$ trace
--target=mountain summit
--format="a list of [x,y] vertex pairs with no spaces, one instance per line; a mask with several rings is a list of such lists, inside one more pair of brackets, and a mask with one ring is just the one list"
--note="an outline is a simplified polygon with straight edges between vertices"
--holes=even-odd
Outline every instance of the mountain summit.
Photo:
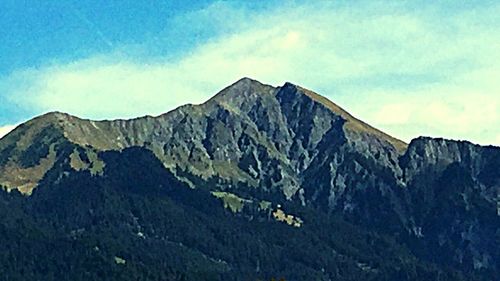
[[[137,256],[129,253],[135,267],[130,272],[163,267],[155,262],[166,256],[172,269],[171,280],[184,280],[193,273],[193,280],[228,280],[221,277],[243,280],[249,276],[260,278],[279,271],[293,280],[333,280],[493,280],[500,275],[500,148],[479,146],[468,142],[420,137],[407,144],[372,127],[324,97],[289,82],[277,88],[244,77],[201,105],[185,105],[157,117],[148,116],[129,120],[93,121],[58,112],[45,114],[23,124],[0,140],[0,185],[5,191],[0,198],[0,207],[16,212],[16,216],[32,223],[34,229],[42,228],[49,239],[56,233],[59,241],[79,241],[85,245],[100,241],[102,233],[115,233],[123,243],[137,246]],[[107,241],[107,253],[82,248],[82,257],[105,259],[124,265],[126,249]],[[24,233],[29,224],[11,226],[12,220],[5,219],[6,233]],[[192,268],[203,268],[221,278],[199,279],[210,275],[200,273]],[[62,266],[75,267],[66,263],[67,252],[60,251]],[[37,243],[29,251],[40,250]],[[32,279],[41,279],[34,272]],[[83,269],[89,263],[82,260]]]
[[[405,143],[387,135],[356,119],[344,110],[327,99],[313,92],[289,83],[276,88],[248,78],[243,78],[220,92],[204,104],[184,106],[157,117],[144,117],[130,120],[94,121],[81,119],[64,113],[54,112],[36,118],[20,126],[1,141],[0,148],[3,159],[0,163],[0,183],[10,190],[16,188],[25,193],[30,193],[44,174],[60,157],[69,157],[74,165],[89,170],[94,163],[82,164],[80,160],[101,151],[122,149],[134,146],[146,146],[172,171],[181,170],[204,178],[215,177],[236,183],[243,181],[255,187],[272,172],[274,177],[281,177],[280,181],[272,184],[291,197],[299,189],[302,180],[297,174],[308,170],[318,146],[326,145],[330,147],[346,145],[363,153],[378,154],[387,162],[394,161],[407,148]],[[65,156],[54,147],[63,143],[70,143],[79,147],[85,157],[75,152]],[[254,161],[259,167],[243,167],[241,161]],[[259,155],[255,155],[256,149],[260,149]],[[13,170],[19,175],[12,177]]]

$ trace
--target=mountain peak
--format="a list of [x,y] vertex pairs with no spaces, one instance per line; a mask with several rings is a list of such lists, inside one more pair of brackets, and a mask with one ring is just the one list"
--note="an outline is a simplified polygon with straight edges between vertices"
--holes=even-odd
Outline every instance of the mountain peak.
[[[289,82],[280,87],[274,87],[250,78],[244,77],[221,91],[208,101],[201,105],[184,106],[156,118],[151,117],[127,120],[95,121],[83,119],[61,112],[50,112],[26,122],[8,135],[0,143],[0,156],[4,159],[3,163],[14,169],[32,169],[39,166],[40,160],[49,157],[54,142],[69,143],[81,149],[94,151],[120,150],[133,146],[145,146],[154,151],[167,167],[179,166],[183,169],[187,169],[198,175],[209,176],[217,175],[232,180],[244,178],[249,182],[256,182],[254,171],[247,171],[238,166],[232,167],[233,171],[231,175],[221,164],[230,165],[241,160],[238,155],[243,154],[240,142],[248,138],[250,143],[261,144],[266,151],[268,159],[280,159],[282,168],[286,166],[289,171],[281,171],[285,179],[297,177],[290,172],[309,164],[310,159],[295,167],[283,160],[293,147],[300,146],[302,153],[311,154],[320,143],[331,144],[338,140],[345,138],[363,152],[385,149],[396,155],[396,150],[399,154],[406,148],[406,144],[376,129],[357,119],[328,99],[313,92]],[[34,161],[20,161],[28,158],[41,142],[45,145],[40,157]],[[18,186],[18,182],[4,176],[3,182],[0,160],[0,183],[11,188]],[[291,187],[287,192],[292,193],[298,185],[298,179],[280,182]],[[34,188],[34,183],[44,175],[41,171],[25,189]]]
[[218,93],[204,104],[222,103],[229,103],[236,100],[241,99],[245,99],[252,95],[257,94],[273,93],[277,89],[270,85],[264,84],[256,80],[247,77],[243,77],[229,86],[225,88]]
[[[403,153],[406,149],[408,145],[404,142],[385,133],[356,118],[339,106],[327,98],[312,91],[290,82],[286,82],[280,87],[275,87],[264,84],[256,80],[246,77],[244,77],[219,92],[216,96],[209,100],[206,104],[222,104],[228,109],[238,112],[243,105],[243,103],[247,104],[253,104],[262,99],[263,95],[267,95],[267,99],[275,99],[279,93],[289,95],[293,99],[305,96],[312,101],[323,106],[334,114],[339,116],[346,121],[345,129],[357,135],[356,138],[366,140],[372,136],[378,139],[386,141],[394,147],[399,153]],[[270,105],[269,101],[263,103]]]
[[74,122],[81,119],[77,117],[64,112],[57,111],[53,111],[41,115],[34,118],[24,124],[34,129],[39,128],[40,129],[50,125],[57,127],[64,127],[64,125],[68,123]]
[[75,116],[70,115],[70,114],[59,111],[52,111],[41,115],[38,117],[36,117],[40,119],[51,120],[62,120],[71,118],[75,118]]
[[[325,97],[289,82],[280,87],[273,87],[249,78],[243,78],[223,90],[205,104],[184,106],[158,117],[144,117],[130,120],[92,121],[57,112],[50,112],[22,124],[0,141],[0,189],[34,195],[26,201],[18,196],[0,196],[0,211],[6,219],[0,225],[11,241],[19,242],[19,237],[34,240],[15,233],[32,233],[33,217],[43,231],[33,232],[42,238],[53,237],[63,243],[97,240],[102,232],[112,230],[124,237],[125,250],[107,251],[117,245],[99,245],[102,256],[122,265],[126,260],[113,255],[119,252],[130,252],[128,245],[136,245],[147,261],[151,259],[147,247],[161,248],[175,246],[191,260],[194,254],[201,253],[203,265],[211,257],[230,257],[226,261],[210,259],[222,268],[240,268],[240,264],[248,264],[243,273],[251,272],[255,267],[250,260],[241,262],[237,259],[242,247],[226,250],[227,234],[237,226],[265,230],[268,235],[244,243],[255,247],[249,250],[265,257],[283,255],[281,240],[269,247],[262,247],[262,241],[275,241],[267,237],[296,235],[285,242],[295,247],[316,247],[322,239],[341,237],[318,245],[326,250],[318,254],[324,263],[296,263],[304,258],[302,252],[279,265],[262,262],[264,274],[293,263],[301,276],[288,280],[303,280],[309,277],[347,279],[395,280],[409,272],[407,280],[425,280],[443,274],[424,271],[431,263],[412,264],[417,258],[405,255],[411,250],[434,263],[436,250],[444,252],[440,263],[470,272],[476,269],[485,276],[497,276],[500,270],[494,261],[500,260],[498,242],[499,216],[500,150],[440,139],[420,138],[411,142],[405,153],[400,153],[407,145],[359,120]],[[190,250],[207,229],[212,230],[205,244],[218,242],[215,233],[221,233],[222,246]],[[380,257],[401,256],[404,263],[380,263]],[[359,275],[344,274],[338,277],[338,267],[328,268],[333,264],[344,266]],[[332,255],[349,237],[360,238],[351,245],[341,246],[342,255]],[[377,230],[388,250],[380,255]],[[388,240],[416,244],[399,248]],[[110,225],[107,221],[117,217],[124,223]],[[90,253],[89,258],[95,257],[84,244],[81,253]],[[301,238],[308,236],[314,243],[304,244]],[[137,206],[148,206],[147,212],[137,211]],[[443,280],[471,280],[444,276]],[[32,253],[29,247],[13,252]],[[68,260],[67,251],[62,251],[61,260]],[[217,273],[224,280],[239,280],[244,278],[227,278]],[[2,256],[11,261],[12,251]],[[178,260],[177,252],[165,251]],[[184,233],[195,233],[182,241]],[[278,249],[268,254],[261,249]],[[352,255],[345,251],[346,247],[354,249]],[[373,257],[360,254],[375,251]],[[38,268],[29,268],[30,277]],[[278,228],[275,221],[287,223]],[[314,236],[318,232],[335,234]],[[142,227],[139,222],[150,222],[154,222]],[[101,267],[110,264],[104,259]],[[286,231],[291,226],[297,230]]]
[[310,90],[294,84],[290,82],[286,82],[280,89],[286,92],[296,93],[301,94],[306,96],[316,103],[320,104],[335,114],[343,118],[346,122],[345,129],[355,132],[368,133],[366,134],[372,135],[385,140],[394,146],[399,153],[403,153],[408,145],[404,142],[389,135],[379,130],[356,118],[349,113],[341,107],[336,104],[327,98],[314,92]]
[[244,84],[255,83],[262,84],[262,83],[255,79],[253,79],[249,77],[243,77],[241,78],[237,81],[234,83],[233,84],[233,85],[240,84]]
[[265,86],[270,86],[265,84],[264,84],[257,80],[247,77],[243,77],[230,85],[221,91],[221,92],[225,90],[226,89],[234,89],[243,90],[251,88],[259,88]]

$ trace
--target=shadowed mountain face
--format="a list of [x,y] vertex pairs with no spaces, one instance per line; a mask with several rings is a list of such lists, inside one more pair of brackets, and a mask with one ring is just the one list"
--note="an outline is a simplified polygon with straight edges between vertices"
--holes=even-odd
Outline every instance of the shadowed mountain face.
[[[468,277],[489,278],[500,274],[500,148],[479,146],[464,142],[425,138],[415,139],[408,145],[364,123],[322,96],[289,83],[277,88],[245,78],[223,90],[203,105],[186,105],[158,117],[144,117],[130,120],[96,121],[85,120],[62,113],[49,113],[27,122],[0,140],[0,184],[7,191],[17,190],[35,200],[66,200],[64,188],[53,191],[51,186],[59,186],[74,174],[87,174],[92,180],[89,185],[122,185],[118,179],[109,182],[110,173],[120,170],[121,160],[109,156],[112,151],[125,151],[137,147],[142,148],[138,154],[149,153],[155,161],[141,161],[146,171],[150,162],[160,163],[170,182],[187,189],[182,194],[194,189],[213,193],[212,199],[236,213],[227,215],[247,219],[262,215],[263,206],[271,206],[267,219],[280,221],[293,226],[306,226],[308,221],[288,214],[277,205],[285,205],[312,213],[328,221],[334,215],[357,227],[396,239],[394,243],[408,249],[415,258],[436,266],[460,271]],[[138,187],[149,180],[139,172],[132,180]],[[156,187],[156,181],[146,185]]]

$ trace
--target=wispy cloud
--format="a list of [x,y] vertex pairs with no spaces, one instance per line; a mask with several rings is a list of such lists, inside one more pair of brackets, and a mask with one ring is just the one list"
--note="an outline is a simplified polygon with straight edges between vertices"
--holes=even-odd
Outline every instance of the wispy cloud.
[[82,21],[85,26],[90,30],[95,33],[100,40],[109,47],[111,48],[113,47],[113,43],[109,40],[98,26],[97,26],[92,22],[82,13],[76,8],[72,5],[68,5],[70,9],[76,17]]
[[158,59],[153,62],[141,63],[141,58],[128,59],[117,55],[91,58],[64,65],[54,65],[39,69],[19,71],[0,81],[0,89],[6,93],[11,102],[24,107],[30,107],[36,112],[59,110],[90,118],[111,118],[163,113],[181,104],[202,102],[222,87],[245,75],[276,85],[289,81],[305,86],[327,96],[359,117],[398,137],[408,140],[419,135],[429,135],[471,140],[475,142],[500,144],[496,129],[500,121],[500,82],[497,78],[500,74],[500,24],[492,24],[489,20],[500,11],[499,7],[469,11],[456,11],[444,18],[442,12],[426,8],[417,14],[397,5],[389,8],[373,7],[358,8],[321,4],[273,9],[266,13],[250,13],[220,3],[202,11],[192,12],[221,18],[225,15],[238,14],[230,21],[238,28],[200,45],[189,53],[175,59]]

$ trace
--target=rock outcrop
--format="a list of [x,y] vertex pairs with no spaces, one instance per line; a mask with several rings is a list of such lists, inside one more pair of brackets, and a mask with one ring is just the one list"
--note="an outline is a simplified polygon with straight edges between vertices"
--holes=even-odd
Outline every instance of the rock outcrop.
[[0,185],[9,191],[15,189],[28,195],[36,190],[36,186],[53,167],[67,162],[74,171],[88,171],[94,176],[100,176],[106,164],[99,156],[100,152],[138,146],[150,150],[178,180],[196,189],[200,182],[207,183],[214,192],[244,193],[244,197],[259,202],[270,198],[258,198],[264,194],[272,194],[275,200],[293,201],[326,213],[338,213],[355,223],[393,235],[408,244],[416,252],[432,261],[437,250],[443,252],[436,261],[443,264],[452,263],[458,267],[499,272],[500,234],[500,148],[479,146],[466,142],[426,138],[415,139],[409,145],[376,129],[357,119],[335,104],[318,94],[290,83],[276,88],[245,78],[223,90],[211,99],[200,105],[186,105],[157,117],[148,116],[130,120],[96,121],[86,120],[61,113],[49,113],[25,123],[0,140]]

